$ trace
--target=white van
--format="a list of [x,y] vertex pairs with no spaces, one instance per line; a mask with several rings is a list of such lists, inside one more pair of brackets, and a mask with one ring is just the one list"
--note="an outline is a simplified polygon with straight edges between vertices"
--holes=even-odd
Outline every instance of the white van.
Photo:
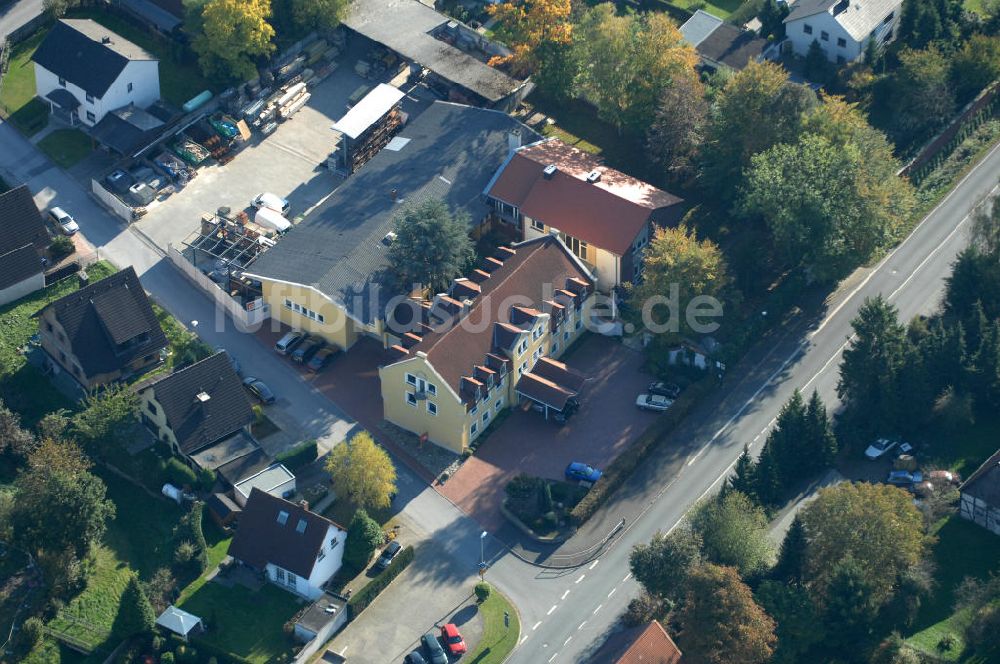
[[270,192],[264,192],[256,196],[251,202],[253,207],[257,209],[268,208],[280,212],[283,216],[287,216],[290,210],[290,205],[287,199],[282,198]]
[[254,216],[254,223],[260,226],[271,229],[279,233],[285,233],[292,225],[287,219],[278,212],[270,208],[262,207],[257,210]]

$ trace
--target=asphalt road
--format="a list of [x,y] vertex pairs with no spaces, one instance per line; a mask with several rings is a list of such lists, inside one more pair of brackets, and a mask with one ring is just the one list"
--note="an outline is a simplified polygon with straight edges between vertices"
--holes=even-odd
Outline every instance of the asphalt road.
[[[522,642],[510,662],[579,662],[603,639],[637,589],[626,568],[630,547],[674,526],[693,503],[712,490],[729,471],[745,442],[761,443],[778,410],[795,388],[818,389],[828,405],[834,405],[837,364],[850,332],[850,322],[865,297],[885,293],[906,317],[932,310],[938,302],[949,265],[964,245],[969,213],[995,186],[1000,166],[1000,149],[994,149],[896,250],[874,268],[857,273],[829,302],[827,316],[806,330],[780,338],[726,394],[701,406],[677,432],[661,458],[651,460],[619,498],[622,504],[646,506],[642,517],[630,523],[616,545],[591,564],[576,570],[555,571],[536,569],[503,552],[501,544],[487,536],[485,557],[492,563],[486,577],[511,597],[521,614]],[[354,424],[330,402],[302,381],[291,366],[262,349],[257,339],[240,332],[150,244],[106,213],[77,183],[43,157],[11,127],[0,122],[0,173],[29,184],[40,206],[59,205],[71,211],[102,256],[121,266],[134,265],[146,289],[182,322],[200,321],[195,330],[210,344],[224,346],[239,358],[246,372],[260,376],[271,385],[289,412],[320,438],[339,439]],[[401,467],[400,498],[406,518],[435,540],[441,555],[415,560],[415,570],[438,581],[443,592],[460,592],[474,581],[480,554],[480,526]],[[406,598],[406,588],[392,588],[385,596],[399,594],[400,607],[420,598]]]
[[9,34],[18,28],[24,25],[37,16],[43,11],[43,0],[16,0],[18,1],[0,6],[0,43]]
[[[745,442],[759,449],[778,411],[796,388],[811,392],[816,388],[830,409],[838,406],[835,390],[841,354],[852,333],[850,323],[866,297],[885,296],[899,309],[902,320],[937,309],[952,261],[967,244],[970,213],[980,201],[997,190],[997,175],[1000,171],[999,145],[941,202],[901,245],[874,267],[857,272],[828,302],[825,316],[807,328],[782,338],[721,402],[709,402],[692,414],[674,435],[672,450],[645,465],[626,501],[647,506],[641,518],[632,523],[616,545],[593,564],[552,580],[538,573],[530,594],[521,596],[516,588],[511,593],[522,612],[522,624],[528,626],[524,642],[509,661],[513,663],[580,662],[598,644],[638,589],[628,574],[628,553],[633,544],[646,541],[657,531],[670,531],[696,501],[713,490],[730,471]],[[508,561],[504,560],[494,571],[501,572]]]

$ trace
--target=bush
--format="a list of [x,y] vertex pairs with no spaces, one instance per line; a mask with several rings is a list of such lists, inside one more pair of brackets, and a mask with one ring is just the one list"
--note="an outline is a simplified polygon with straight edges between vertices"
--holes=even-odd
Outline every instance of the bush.
[[592,516],[596,511],[631,475],[642,461],[646,459],[667,436],[703,398],[715,389],[717,382],[714,376],[707,376],[688,387],[665,413],[636,441],[604,470],[603,476],[593,485],[587,494],[570,512],[570,517],[574,524],[580,525]]
[[160,664],[175,664],[175,658],[173,652],[166,652],[161,655],[160,660]]
[[482,581],[475,585],[474,591],[478,601],[483,602],[489,597],[492,591],[491,585],[488,582]]
[[216,474],[212,469],[203,468],[198,474],[198,482],[201,489],[206,492],[211,491],[216,481]]
[[44,629],[42,621],[36,617],[29,617],[22,625],[16,641],[16,651],[22,656],[31,652],[39,643],[42,637]]
[[75,246],[70,238],[65,236],[57,236],[51,243],[49,247],[49,252],[53,261],[58,262],[75,251]]
[[[207,567],[207,543],[203,534],[202,522],[204,503],[196,502],[188,513],[183,516],[175,527],[173,535],[174,540],[177,544],[177,562],[181,564],[191,564],[199,573],[204,571]],[[187,556],[188,551],[184,544],[190,544],[190,556],[186,561],[181,558]],[[185,548],[185,554],[181,554],[181,548]]]
[[294,472],[317,459],[317,442],[314,438],[303,442],[291,449],[277,455],[274,459],[284,465],[290,470]]
[[360,590],[352,595],[348,602],[348,606],[352,620],[364,610],[412,561],[415,553],[412,546],[408,546],[400,551],[387,568],[379,574]]
[[366,567],[376,549],[383,544],[385,535],[380,525],[370,517],[364,509],[358,509],[355,513],[348,528],[348,532],[342,561],[347,565],[359,571]]
[[166,463],[164,469],[164,474],[167,482],[182,488],[186,487],[190,488],[195,486],[198,482],[198,477],[195,472],[191,468],[175,457],[171,457]]

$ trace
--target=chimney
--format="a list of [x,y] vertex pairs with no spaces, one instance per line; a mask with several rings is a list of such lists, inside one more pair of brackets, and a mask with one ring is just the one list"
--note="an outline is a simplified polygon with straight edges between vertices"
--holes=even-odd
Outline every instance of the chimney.
[[398,200],[398,190],[394,188],[393,188],[390,193],[390,197],[393,202],[397,202]]
[[309,509],[309,503],[307,500],[303,499],[299,501],[299,506],[306,511],[310,510]]
[[112,43],[111,37],[109,36],[103,36],[101,42],[103,44],[108,45]]
[[509,154],[513,154],[516,150],[520,148],[522,144],[522,138],[519,130],[514,130],[507,133],[508,142],[508,150]]
[[601,172],[596,169],[588,173],[586,177],[586,182],[593,184],[599,182],[601,178]]
[[543,178],[550,181],[557,171],[557,167],[553,164],[548,164],[543,170]]

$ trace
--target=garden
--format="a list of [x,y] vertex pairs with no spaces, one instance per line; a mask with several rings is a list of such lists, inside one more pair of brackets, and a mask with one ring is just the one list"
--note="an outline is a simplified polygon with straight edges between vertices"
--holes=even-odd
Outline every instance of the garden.
[[588,492],[583,486],[521,474],[512,479],[505,488],[506,497],[504,503],[505,514],[513,516],[536,537],[542,539],[555,539],[572,533],[570,514],[572,510]]
[[12,51],[7,72],[3,77],[0,87],[0,114],[9,121],[24,135],[31,136],[47,126],[49,109],[45,103],[35,97],[36,87],[34,68],[31,58],[47,31],[41,31],[15,47]]

